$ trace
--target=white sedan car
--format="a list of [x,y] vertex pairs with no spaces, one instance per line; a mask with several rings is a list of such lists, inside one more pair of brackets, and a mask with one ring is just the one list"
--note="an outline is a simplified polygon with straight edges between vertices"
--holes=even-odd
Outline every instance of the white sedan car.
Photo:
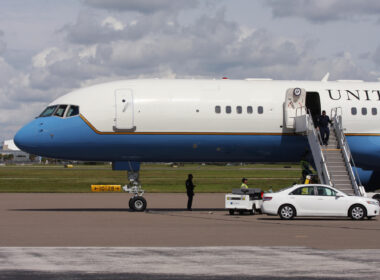
[[348,216],[355,220],[359,220],[365,217],[371,218],[378,215],[380,210],[379,202],[377,200],[364,197],[354,196],[350,196],[328,185],[312,184],[306,185],[295,185],[286,189],[273,193],[265,193],[263,197],[263,202],[261,209],[263,213],[271,215],[279,215],[283,219],[291,219],[297,216]]

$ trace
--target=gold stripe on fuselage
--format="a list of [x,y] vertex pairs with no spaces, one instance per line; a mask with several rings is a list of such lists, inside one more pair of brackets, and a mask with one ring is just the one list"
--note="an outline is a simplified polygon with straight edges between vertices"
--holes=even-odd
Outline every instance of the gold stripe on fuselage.
[[[261,133],[231,132],[232,133],[224,132],[104,132],[97,130],[81,113],[80,116],[81,118],[95,133],[103,135],[137,135],[141,134],[148,135],[253,135],[274,136],[278,136],[282,135],[291,136],[299,136],[299,134],[291,133],[275,133],[269,132]],[[380,136],[380,133],[364,133],[366,134],[360,133],[350,133],[344,135],[349,136]]]

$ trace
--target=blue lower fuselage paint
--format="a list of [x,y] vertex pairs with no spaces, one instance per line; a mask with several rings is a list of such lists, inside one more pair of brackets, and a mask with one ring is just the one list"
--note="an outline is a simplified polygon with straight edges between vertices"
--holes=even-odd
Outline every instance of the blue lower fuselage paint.
[[[299,135],[291,135],[279,134],[275,135],[201,134],[100,134],[94,131],[80,116],[64,119],[56,117],[37,118],[20,130],[15,137],[15,143],[23,150],[32,154],[48,157],[72,160],[95,161],[124,161],[147,162],[278,162],[299,162],[309,149],[307,138]],[[359,168],[380,172],[380,136],[346,136],[356,164]],[[363,179],[369,176],[367,171]]]

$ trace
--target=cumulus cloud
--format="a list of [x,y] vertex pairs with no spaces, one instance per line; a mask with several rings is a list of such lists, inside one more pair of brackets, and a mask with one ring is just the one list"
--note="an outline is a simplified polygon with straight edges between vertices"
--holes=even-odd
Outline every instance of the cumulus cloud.
[[[39,64],[44,65],[47,58],[56,65],[62,65],[63,61],[54,61],[65,56],[62,51],[71,57],[81,49],[92,48],[92,55],[90,60],[74,59],[81,62],[76,66],[84,65],[88,73],[96,69],[100,64],[108,75],[124,76],[128,77],[142,75],[160,75],[160,70],[165,69],[179,76],[203,75],[208,76],[219,76],[232,71],[236,77],[244,77],[244,67],[260,69],[269,65],[297,65],[303,55],[310,50],[309,41],[280,38],[276,38],[264,29],[249,29],[226,19],[224,11],[221,10],[212,16],[202,15],[190,25],[182,25],[175,20],[168,22],[167,17],[161,14],[139,17],[139,20],[129,23],[123,22],[119,19],[114,19],[123,29],[117,31],[113,28],[106,28],[104,24],[105,20],[94,17],[79,17],[77,22],[70,26],[66,26],[63,31],[72,43],[80,44],[81,47],[73,47],[58,51],[54,50],[55,55],[47,55],[46,50],[38,55]],[[241,73],[235,70],[241,68]],[[78,35],[78,31],[85,34]],[[95,31],[104,28],[101,32]],[[55,69],[49,65],[50,69]]]
[[[331,72],[331,79],[374,79],[377,74],[360,68],[351,53],[346,51],[327,57],[319,57],[315,52],[318,41],[313,39],[297,38],[275,35],[267,29],[244,26],[227,18],[223,9],[216,11],[211,14],[201,13],[190,22],[183,23],[179,18],[178,10],[193,7],[181,1],[171,14],[162,12],[167,1],[154,1],[156,6],[144,9],[146,1],[90,1],[86,4],[102,8],[109,9],[118,7],[126,11],[139,11],[139,13],[126,17],[118,13],[82,11],[74,22],[63,26],[57,34],[62,40],[37,52],[25,62],[25,68],[18,69],[8,63],[1,54],[7,52],[2,34],[0,32],[0,125],[3,138],[12,137],[16,130],[39,113],[47,103],[75,88],[118,79],[158,77],[163,78],[203,77],[216,78],[226,76],[239,79],[251,77],[267,77],[277,79],[319,79],[327,72]],[[380,67],[380,47],[375,53],[367,54],[366,58],[372,58]]]
[[149,14],[161,11],[170,11],[170,12],[197,7],[198,3],[198,0],[135,0],[127,0],[129,1],[121,0],[109,0],[105,1],[101,0],[85,0],[84,3],[90,6],[97,8],[115,11],[130,11],[137,12],[145,14]]
[[339,20],[354,20],[368,17],[369,16],[375,16],[380,17],[380,1],[376,0],[368,0],[364,1],[352,0],[320,0],[316,1],[304,0],[290,0],[286,1],[276,0],[266,0],[262,2],[271,7],[273,16],[278,17],[297,17],[304,18],[312,22],[323,22]]

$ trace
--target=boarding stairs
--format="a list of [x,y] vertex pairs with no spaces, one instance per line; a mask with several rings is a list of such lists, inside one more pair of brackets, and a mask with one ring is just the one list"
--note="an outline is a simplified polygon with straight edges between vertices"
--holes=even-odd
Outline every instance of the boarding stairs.
[[332,126],[330,128],[330,134],[328,146],[322,145],[322,140],[318,129],[315,128],[310,112],[306,112],[306,109],[301,110],[301,114],[295,117],[295,130],[297,134],[306,135],[308,140],[320,182],[323,184],[331,185],[337,189],[342,191],[350,195],[355,195],[360,196],[364,195],[364,189],[361,185],[358,174],[354,172],[355,163],[352,157],[350,149],[346,139],[342,125],[342,116],[339,112],[339,108],[334,108],[331,113]]

